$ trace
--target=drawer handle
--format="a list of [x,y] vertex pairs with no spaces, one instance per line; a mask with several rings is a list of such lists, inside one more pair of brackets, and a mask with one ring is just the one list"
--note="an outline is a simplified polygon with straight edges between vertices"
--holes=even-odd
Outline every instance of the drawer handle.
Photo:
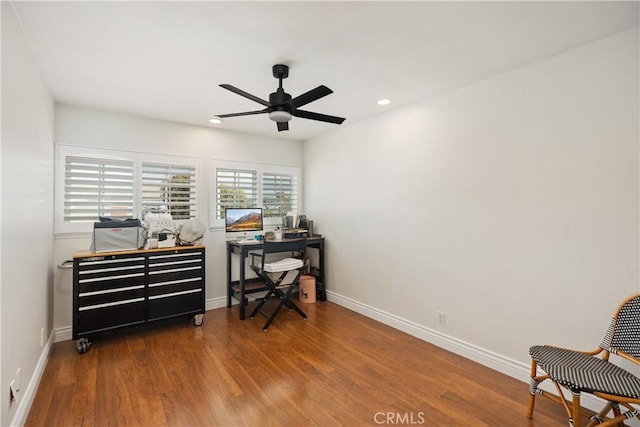
[[199,289],[195,289],[193,290],[189,290],[185,291],[166,294],[153,296],[149,297],[149,300],[153,300],[158,299],[171,297],[189,294],[201,292],[201,290]]
[[79,271],[79,275],[88,274],[99,273],[117,271],[127,270],[138,269],[144,271],[144,266],[142,265],[135,265],[133,266],[126,266],[109,268],[90,270],[85,270]]
[[78,264],[81,266],[90,265],[102,264],[113,263],[118,263],[136,261],[144,261],[144,257],[138,257],[136,258],[118,258],[110,260],[102,260],[86,261],[82,261]]
[[198,255],[198,256],[202,254],[202,252],[191,252],[189,253],[182,253],[167,255],[153,255],[149,256],[149,259],[160,259],[167,258],[184,257]]
[[84,311],[102,308],[123,305],[138,302],[143,302],[145,298],[137,298],[135,299],[125,300],[121,301],[101,304],[83,307],[79,307],[79,311]]
[[141,273],[133,274],[120,275],[114,276],[101,277],[84,279],[80,279],[79,282],[80,284],[94,282],[98,282],[110,280],[120,279],[125,278],[140,277],[144,277],[144,273],[142,271]]
[[114,293],[127,291],[132,290],[140,289],[144,289],[144,288],[143,284],[139,286],[135,286],[119,288],[103,290],[90,292],[81,293],[80,292],[79,297],[83,297],[99,295]]
[[201,278],[203,277],[197,277],[195,278],[185,279],[169,281],[151,284],[149,284],[149,288],[178,284],[182,283],[197,282],[203,279]]
[[149,275],[155,275],[168,273],[186,271],[195,270],[199,270],[203,268],[200,266],[195,266],[197,267],[179,268],[171,269],[155,271],[151,271],[150,270]]

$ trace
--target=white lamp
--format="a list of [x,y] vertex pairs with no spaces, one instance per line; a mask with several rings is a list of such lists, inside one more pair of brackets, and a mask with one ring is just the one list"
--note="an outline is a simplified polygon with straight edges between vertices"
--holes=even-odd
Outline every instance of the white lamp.
[[269,112],[269,117],[272,121],[281,122],[287,122],[291,120],[292,116],[289,112],[285,111],[277,110]]

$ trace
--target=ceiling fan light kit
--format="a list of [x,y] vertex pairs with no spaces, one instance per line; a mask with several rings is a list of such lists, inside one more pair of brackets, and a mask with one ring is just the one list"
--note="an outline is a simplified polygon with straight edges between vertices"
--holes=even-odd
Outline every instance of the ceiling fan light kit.
[[287,122],[291,120],[292,116],[289,112],[285,111],[279,111],[275,110],[277,111],[272,111],[269,113],[269,117],[272,121],[281,122]]
[[279,83],[278,89],[269,95],[269,102],[263,99],[228,84],[220,84],[219,86],[262,105],[267,107],[261,110],[218,115],[215,117],[224,118],[268,113],[270,119],[276,122],[278,131],[285,131],[289,130],[288,123],[292,117],[296,117],[325,122],[337,124],[344,122],[345,118],[327,115],[298,109],[300,107],[333,93],[331,89],[323,85],[302,94],[295,98],[285,92],[282,86],[282,80],[288,77],[289,69],[287,65],[279,64],[273,66],[273,76],[278,79]]

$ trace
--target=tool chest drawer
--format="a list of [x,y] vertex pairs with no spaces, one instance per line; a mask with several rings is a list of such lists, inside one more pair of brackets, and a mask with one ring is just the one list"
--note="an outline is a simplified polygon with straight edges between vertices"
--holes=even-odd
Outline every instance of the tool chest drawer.
[[144,298],[140,298],[125,301],[121,301],[114,305],[103,305],[91,307],[85,310],[81,309],[78,314],[78,336],[86,336],[92,333],[125,326],[139,324],[144,322]]

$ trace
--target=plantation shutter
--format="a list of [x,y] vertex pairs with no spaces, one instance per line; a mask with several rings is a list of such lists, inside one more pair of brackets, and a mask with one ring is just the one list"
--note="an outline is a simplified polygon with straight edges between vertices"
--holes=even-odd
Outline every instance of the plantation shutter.
[[257,207],[258,201],[257,174],[256,170],[247,170],[224,168],[216,168],[216,219],[224,219],[225,208],[252,208]]
[[196,166],[162,163],[142,162],[141,171],[141,207],[143,212],[170,213],[174,220],[189,219],[196,217]]
[[264,217],[281,217],[287,214],[287,212],[297,210],[298,202],[298,194],[297,175],[268,173],[266,171],[262,176],[262,188],[264,211]]
[[127,160],[106,159],[72,156],[65,156],[64,198],[64,222],[92,222],[97,221],[99,216],[125,219],[133,216],[134,196],[134,162]]

